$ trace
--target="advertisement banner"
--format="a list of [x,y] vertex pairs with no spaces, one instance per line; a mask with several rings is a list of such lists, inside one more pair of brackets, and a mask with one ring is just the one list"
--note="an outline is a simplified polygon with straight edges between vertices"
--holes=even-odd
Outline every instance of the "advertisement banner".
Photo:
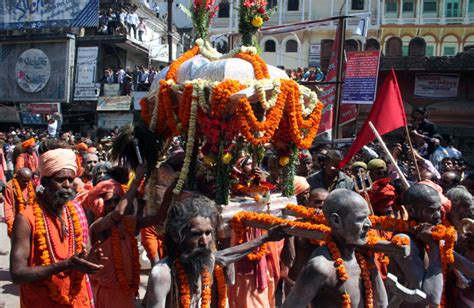
[[0,30],[31,29],[49,28],[70,27],[98,27],[98,22],[99,0],[33,0],[29,1],[25,0],[6,0],[0,2]]
[[39,40],[2,42],[0,44],[0,66],[5,73],[0,75],[0,101],[13,102],[59,102],[63,103],[70,102],[73,81],[74,63],[71,59],[75,57],[75,39],[71,35],[56,41],[37,39]]
[[459,80],[459,74],[416,74],[415,78],[414,97],[427,98],[437,99],[452,98],[457,98],[458,94]]
[[126,111],[130,110],[131,101],[131,97],[129,96],[113,96],[111,97],[99,97],[97,105],[97,111]]
[[33,114],[50,114],[58,112],[60,112],[60,104],[58,103],[28,103],[26,104],[21,104],[20,107],[22,112],[27,112]]
[[108,113],[98,113],[98,127],[103,128],[109,129],[113,129],[116,127],[121,127],[125,125],[133,123],[133,114],[131,113],[126,113],[110,112]]
[[347,52],[347,60],[345,72],[345,78],[344,82],[342,104],[373,104],[376,95],[378,71],[379,67],[380,51],[376,50],[370,51],[357,51]]
[[98,54],[98,47],[79,47],[77,52],[76,73],[76,85],[86,86],[95,84],[96,79],[97,60]]

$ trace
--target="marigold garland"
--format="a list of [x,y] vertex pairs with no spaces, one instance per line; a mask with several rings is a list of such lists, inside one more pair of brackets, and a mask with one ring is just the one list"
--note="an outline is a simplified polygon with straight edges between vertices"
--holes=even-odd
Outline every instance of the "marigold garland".
[[[13,189],[15,192],[15,197],[17,201],[16,205],[17,206],[13,208],[14,215],[18,214],[28,206],[30,206],[34,203],[36,198],[36,194],[32,181],[30,180],[27,185],[28,195],[28,201],[27,205],[24,199],[23,194],[18,181],[15,176],[12,180],[12,185]],[[7,222],[7,231],[10,237],[11,233],[12,234],[13,225],[13,221],[10,223]]]
[[178,82],[177,81],[176,79],[178,70],[182,64],[186,61],[199,54],[200,49],[198,45],[195,45],[194,47],[185,53],[171,64],[168,71],[166,76],[166,80],[173,80],[174,82]]
[[[191,304],[191,293],[187,275],[180,261],[177,258],[174,262],[174,266],[177,272],[177,276],[179,285],[179,291],[181,307],[184,308],[189,308]],[[211,280],[211,276],[208,270],[205,268],[201,274],[201,308],[208,308],[210,305],[212,297]]]
[[309,208],[305,206],[292,204],[287,204],[286,209],[291,211],[298,215],[299,216],[308,219],[317,224],[322,224],[327,225],[327,221],[322,213],[318,213],[317,209],[313,208]]
[[356,258],[358,262],[359,266],[361,270],[361,275],[363,282],[365,297],[365,308],[372,308],[373,306],[373,297],[374,299],[372,283],[370,275],[369,267],[366,260],[365,259],[361,254],[356,253]]
[[147,126],[149,126],[151,121],[152,115],[149,109],[148,103],[148,99],[145,97],[143,97],[140,101],[140,105],[141,109],[140,113],[142,118]]
[[129,236],[130,246],[132,250],[132,255],[131,255],[133,267],[132,270],[132,282],[130,285],[125,273],[125,270],[123,262],[123,256],[121,248],[121,240],[120,231],[118,226],[113,226],[111,234],[112,254],[115,271],[117,278],[123,292],[128,295],[135,296],[138,294],[139,285],[140,281],[140,267],[138,247],[138,243],[136,239],[134,234],[135,230],[133,225],[131,222],[123,220],[125,226],[125,230]]
[[258,80],[265,79],[269,79],[270,77],[268,70],[267,64],[265,63],[261,57],[256,54],[254,54],[239,52],[241,53],[236,54],[235,57],[246,61],[251,63],[254,69],[255,78]]
[[227,285],[225,279],[224,271],[222,267],[218,265],[215,265],[214,269],[214,273],[216,281],[217,286],[218,296],[217,308],[226,308],[227,300]]
[[[33,212],[35,216],[35,231],[34,238],[36,239],[40,253],[41,265],[45,266],[53,263],[54,256],[50,255],[49,250],[53,250],[48,244],[46,225],[45,219],[48,219],[40,205],[36,201],[33,204]],[[74,270],[74,278],[71,282],[71,288],[68,295],[62,295],[55,284],[53,282],[51,277],[44,280],[49,290],[49,295],[52,300],[63,305],[72,305],[80,292],[85,274]],[[84,247],[83,245],[82,228],[73,203],[69,201],[65,206],[67,209],[66,213],[69,213],[73,225],[74,233],[71,240],[74,242],[74,254],[78,254],[82,252]],[[65,275],[71,275],[71,273]]]
[[[244,239],[243,235],[245,234],[246,228],[244,224],[245,221],[251,221],[269,225],[268,226],[285,224],[291,227],[324,233],[328,235],[331,229],[328,226],[320,224],[314,224],[310,222],[306,222],[294,221],[288,220],[273,216],[269,214],[250,212],[239,212],[233,216],[231,221],[232,229],[235,231],[237,243],[243,243]],[[254,259],[258,258],[252,254],[250,258]],[[259,252],[258,256],[262,256]],[[260,252],[263,250],[261,247]]]
[[223,81],[213,88],[212,94],[211,105],[211,115],[220,118],[224,112],[226,107],[229,102],[229,97],[233,94],[241,90],[245,89],[245,86],[238,81],[228,79]]
[[[446,277],[448,269],[448,265],[454,263],[454,254],[453,254],[455,242],[456,242],[457,234],[453,226],[448,227],[440,223],[431,230],[433,240],[439,242],[439,248],[441,260],[442,270],[443,276],[444,286],[446,286]],[[445,288],[443,288],[443,292],[440,307],[445,307],[446,299]]]

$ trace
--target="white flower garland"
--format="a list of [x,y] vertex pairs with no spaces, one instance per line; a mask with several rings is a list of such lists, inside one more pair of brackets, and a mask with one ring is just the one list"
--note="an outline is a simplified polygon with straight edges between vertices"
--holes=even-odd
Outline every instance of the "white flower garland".
[[[299,92],[300,92],[299,96],[299,100],[302,107],[303,113],[303,117],[306,117],[310,115],[313,111],[319,101],[316,93],[308,88],[301,85],[299,85]],[[304,100],[304,96],[307,96],[309,101],[307,107]]]
[[192,100],[190,114],[189,125],[184,162],[184,163],[180,173],[178,181],[176,186],[173,190],[173,193],[176,195],[180,194],[183,189],[185,183],[188,175],[192,157],[194,146],[196,130],[197,110],[199,102],[199,97],[204,95],[202,87],[196,81],[193,85]]
[[211,46],[209,42],[201,39],[196,39],[195,44],[200,48],[200,54],[205,57],[212,61],[220,60],[224,59],[233,58],[236,54],[241,53],[246,53],[255,55],[259,51],[254,47],[241,46],[232,50],[228,54],[223,54],[219,53],[216,49]]
[[[260,80],[252,81],[248,87],[253,86],[257,94],[259,100],[264,110],[268,110],[274,107],[279,96],[281,92],[281,79],[276,79],[272,80],[266,79],[268,80]],[[266,100],[266,93],[265,89],[264,89],[266,85],[270,84],[270,82],[273,86],[273,90],[270,99]]]

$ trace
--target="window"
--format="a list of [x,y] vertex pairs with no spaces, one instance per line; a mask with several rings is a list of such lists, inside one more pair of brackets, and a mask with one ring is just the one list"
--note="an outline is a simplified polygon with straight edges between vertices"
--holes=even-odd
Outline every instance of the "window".
[[403,12],[413,12],[414,10],[414,1],[412,0],[404,0],[403,3]]
[[288,11],[298,11],[299,9],[299,0],[288,0]]
[[354,10],[363,10],[364,8],[364,0],[352,0],[352,4],[351,9]]
[[427,57],[431,57],[434,56],[434,46],[432,45],[428,45],[426,48],[426,55]]
[[459,17],[459,7],[460,5],[459,0],[446,0],[446,17]]
[[386,3],[386,9],[385,7],[386,13],[392,14],[396,14],[398,11],[398,9],[397,4],[398,6],[397,0],[387,0]]
[[296,40],[288,40],[286,43],[285,52],[298,52],[298,44]]
[[270,39],[271,40],[267,40],[264,45],[264,52],[276,52],[276,45],[275,41]]
[[468,12],[470,13],[474,13],[474,0],[469,0],[468,4],[469,8],[468,6]]
[[269,0],[267,3],[267,9],[270,9],[276,7],[278,4],[278,0]]
[[454,46],[444,46],[443,49],[443,56],[451,56],[456,54],[456,47]]
[[408,47],[408,45],[404,45],[402,48],[402,55],[404,56],[408,56],[409,45]]
[[228,1],[224,0],[219,3],[218,10],[218,18],[229,18],[230,10],[230,5]]
[[435,0],[424,0],[423,3],[423,12],[426,13],[436,13],[437,11],[437,1]]

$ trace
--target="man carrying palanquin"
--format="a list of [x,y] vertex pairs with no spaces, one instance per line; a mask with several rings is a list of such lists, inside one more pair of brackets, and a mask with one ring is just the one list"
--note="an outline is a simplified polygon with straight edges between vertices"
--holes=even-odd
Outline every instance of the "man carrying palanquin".
[[326,239],[326,245],[315,249],[308,263],[304,266],[297,279],[294,287],[288,296],[282,307],[287,308],[303,308],[310,304],[314,307],[364,307],[364,303],[373,303],[375,307],[387,307],[387,298],[385,288],[380,275],[372,260],[367,261],[362,255],[356,254],[355,247],[366,244],[368,232],[371,226],[371,222],[368,217],[369,209],[366,201],[358,194],[346,189],[336,189],[329,194],[323,206],[323,213],[331,228],[330,238]]

